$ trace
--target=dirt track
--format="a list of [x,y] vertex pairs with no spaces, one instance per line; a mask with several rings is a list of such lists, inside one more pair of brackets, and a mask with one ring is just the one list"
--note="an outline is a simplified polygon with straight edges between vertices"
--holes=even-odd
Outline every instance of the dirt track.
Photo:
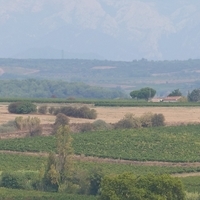
[[[200,162],[195,162],[191,163],[187,162],[168,162],[150,161],[141,161],[125,160],[119,159],[103,158],[87,156],[78,155],[74,155],[74,159],[76,160],[92,162],[107,163],[111,163],[126,164],[135,165],[150,166],[175,167],[200,167]],[[39,153],[33,152],[24,152],[12,151],[0,150],[0,153],[14,154],[23,155],[34,156],[38,156],[47,157],[48,155],[48,153],[44,153],[40,152]]]

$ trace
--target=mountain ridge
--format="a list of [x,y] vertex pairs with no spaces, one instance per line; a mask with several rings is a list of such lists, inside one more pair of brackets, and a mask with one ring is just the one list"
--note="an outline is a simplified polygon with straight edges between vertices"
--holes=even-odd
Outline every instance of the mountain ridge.
[[[70,58],[79,58],[78,55],[82,55],[85,59],[94,59],[93,55],[98,55],[99,58],[114,60],[129,60],[145,58],[151,60],[180,59],[199,58],[199,46],[200,38],[199,34],[200,16],[199,12],[200,6],[200,2],[194,0],[189,2],[185,1],[165,2],[160,2],[157,0],[144,1],[140,0],[126,0],[122,1],[110,0],[83,0],[79,1],[63,0],[28,0],[9,0],[11,1],[2,0],[0,10],[0,26],[2,31],[0,34],[0,57],[29,58],[35,58],[34,51],[30,54],[26,55],[26,51],[30,51],[30,49],[40,49],[41,54],[45,54],[43,49],[47,48],[56,50],[58,55],[54,58],[61,58],[61,51],[65,52],[67,58],[67,53],[75,55]],[[44,58],[49,58],[51,54]]]

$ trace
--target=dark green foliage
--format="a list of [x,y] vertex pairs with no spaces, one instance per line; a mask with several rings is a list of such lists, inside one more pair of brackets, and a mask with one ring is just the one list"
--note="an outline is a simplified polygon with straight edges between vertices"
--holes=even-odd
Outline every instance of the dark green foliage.
[[1,187],[16,189],[33,189],[33,184],[35,180],[36,182],[36,177],[37,177],[35,172],[3,172],[1,175]]
[[164,120],[165,122],[165,118],[163,114],[154,114],[152,117],[152,125],[153,127],[160,126],[164,126],[165,125]]
[[8,107],[8,111],[11,113],[22,114],[26,114],[34,112],[36,112],[37,109],[35,104],[31,103],[32,102],[24,101],[25,102],[21,101],[23,102],[18,102],[10,103]]
[[195,89],[190,93],[188,95],[188,100],[192,102],[196,102],[200,101],[200,89]]
[[8,107],[8,111],[11,113],[17,113],[17,109],[19,105],[20,107],[21,102],[12,102],[14,103],[10,103]]
[[0,83],[0,96],[9,97],[15,97],[42,98],[49,98],[53,97],[60,98],[68,98],[72,96],[76,98],[105,99],[111,99],[123,97],[126,97],[126,94],[119,88],[112,89],[95,86],[91,86],[84,83],[69,83],[64,81],[60,81],[60,77],[56,80],[38,80],[34,79],[22,80],[1,80]]
[[114,199],[125,200],[159,200],[184,200],[185,196],[182,183],[178,178],[174,178],[168,175],[150,175],[138,177],[130,173],[126,173],[119,175],[112,175],[104,177],[101,183],[101,189],[100,200],[110,200]]
[[56,171],[56,157],[55,153],[50,152],[49,154],[47,163],[44,176],[42,180],[42,184],[45,191],[57,192],[59,187],[59,176]]
[[94,168],[90,171],[89,181],[90,180],[89,194],[93,195],[97,195],[99,193],[101,181],[104,175],[103,174],[102,169],[101,169],[98,167]]
[[97,115],[96,111],[93,109],[88,108],[90,107],[84,106],[83,106],[79,108],[68,106],[64,106],[66,107],[61,107],[59,110],[59,107],[57,112],[54,111],[54,114],[58,112],[62,113],[68,116],[78,118],[94,119],[96,119]]
[[47,114],[47,106],[45,105],[43,105],[38,108],[38,113],[43,114]]
[[147,87],[145,88],[143,88],[139,90],[133,91],[130,93],[130,95],[133,99],[135,98],[139,99],[143,99],[147,100],[155,96],[156,92],[157,91],[151,88]]
[[175,89],[175,90],[171,92],[168,96],[168,97],[173,96],[182,96],[182,94],[179,89]]

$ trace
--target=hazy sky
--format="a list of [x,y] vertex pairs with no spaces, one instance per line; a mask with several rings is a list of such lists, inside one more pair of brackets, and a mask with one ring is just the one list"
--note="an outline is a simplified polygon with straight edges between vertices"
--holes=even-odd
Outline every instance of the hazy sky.
[[118,60],[129,60],[145,58],[150,60],[179,59],[183,60],[191,58],[200,58],[200,1],[194,0],[171,0],[167,1],[153,0],[61,0],[0,0],[0,57],[31,58],[61,58],[61,52],[67,58],[91,58]]

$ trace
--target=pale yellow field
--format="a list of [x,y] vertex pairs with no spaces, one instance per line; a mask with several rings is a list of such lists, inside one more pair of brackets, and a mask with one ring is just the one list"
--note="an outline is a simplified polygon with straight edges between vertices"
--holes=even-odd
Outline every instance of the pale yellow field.
[[[90,106],[90,107],[95,109],[96,110],[98,115],[97,119],[101,119],[107,122],[108,123],[114,123],[118,121],[123,118],[126,113],[131,113],[138,117],[145,113],[149,112],[156,113],[161,113],[165,116],[165,120],[166,124],[188,123],[196,123],[194,122],[200,123],[200,107],[96,107]],[[21,116],[17,114],[12,114],[8,113],[7,108],[8,104],[4,103],[5,104],[1,103],[0,106],[0,124],[4,123],[10,120],[14,120],[16,116]],[[21,115],[24,116],[36,116],[40,118],[43,125],[44,124],[50,124],[54,123],[55,119],[55,116],[51,115],[29,114],[27,115]],[[83,119],[75,118],[70,118],[70,123],[74,123],[93,122],[94,120]],[[58,106],[58,103],[57,105],[54,106]]]

